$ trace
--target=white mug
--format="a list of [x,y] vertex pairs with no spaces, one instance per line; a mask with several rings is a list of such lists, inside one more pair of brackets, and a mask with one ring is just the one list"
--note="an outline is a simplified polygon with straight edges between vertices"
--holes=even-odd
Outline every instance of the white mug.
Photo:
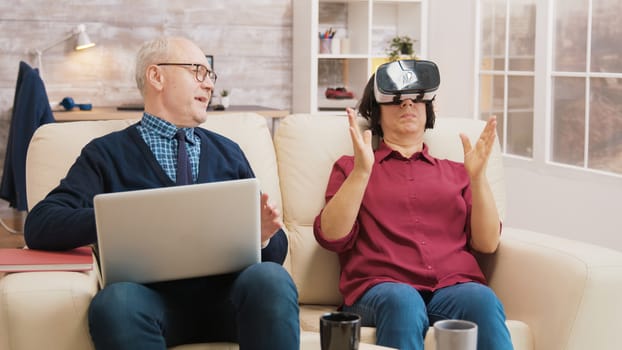
[[434,328],[434,335],[436,342],[436,350],[477,350],[477,340],[478,328],[476,323],[463,320],[450,319],[435,322],[433,326]]

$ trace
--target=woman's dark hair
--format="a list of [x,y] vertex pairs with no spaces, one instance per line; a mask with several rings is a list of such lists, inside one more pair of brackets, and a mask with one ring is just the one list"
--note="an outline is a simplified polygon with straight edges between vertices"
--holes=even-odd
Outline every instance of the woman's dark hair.
[[[380,105],[377,101],[374,94],[374,86],[375,74],[373,74],[369,80],[364,90],[363,95],[359,103],[358,108],[359,114],[370,122],[370,128],[373,134],[382,137],[383,133],[380,123]],[[434,127],[435,119],[435,115],[431,100],[424,102],[426,106],[426,122],[425,129],[431,129]]]

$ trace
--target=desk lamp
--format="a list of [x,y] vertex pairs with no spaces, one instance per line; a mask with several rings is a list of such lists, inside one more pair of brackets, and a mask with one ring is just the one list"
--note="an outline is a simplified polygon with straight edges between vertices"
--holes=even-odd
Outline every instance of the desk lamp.
[[81,50],[89,48],[95,46],[95,45],[89,38],[85,30],[85,24],[79,24],[66,36],[60,40],[55,42],[48,46],[42,49],[35,49],[30,51],[30,53],[37,56],[37,65],[40,71],[42,70],[42,54],[46,51],[66,41],[71,39],[75,36],[77,36],[76,44],[74,47],[75,50]]

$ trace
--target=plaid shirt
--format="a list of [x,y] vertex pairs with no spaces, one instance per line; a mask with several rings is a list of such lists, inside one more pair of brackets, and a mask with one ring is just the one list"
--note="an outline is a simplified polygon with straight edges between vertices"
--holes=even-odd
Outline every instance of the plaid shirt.
[[[143,139],[153,153],[156,159],[168,176],[175,182],[176,181],[177,153],[177,141],[174,137],[178,129],[175,125],[150,114],[144,113],[140,123],[137,128]],[[192,170],[193,183],[197,181],[198,176],[200,149],[201,143],[199,137],[194,134],[194,128],[181,128],[185,131],[186,137],[186,145]]]

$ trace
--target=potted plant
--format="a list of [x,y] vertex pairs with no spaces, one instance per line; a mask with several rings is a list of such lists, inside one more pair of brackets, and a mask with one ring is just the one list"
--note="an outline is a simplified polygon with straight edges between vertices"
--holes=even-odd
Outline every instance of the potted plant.
[[399,60],[402,56],[406,56],[412,59],[416,58],[414,53],[413,44],[417,41],[405,35],[403,36],[396,36],[390,40],[389,45],[386,51],[388,56],[388,60],[392,62]]
[[227,89],[223,89],[220,93],[221,104],[222,104],[224,108],[228,108],[230,104],[229,97],[229,92]]

